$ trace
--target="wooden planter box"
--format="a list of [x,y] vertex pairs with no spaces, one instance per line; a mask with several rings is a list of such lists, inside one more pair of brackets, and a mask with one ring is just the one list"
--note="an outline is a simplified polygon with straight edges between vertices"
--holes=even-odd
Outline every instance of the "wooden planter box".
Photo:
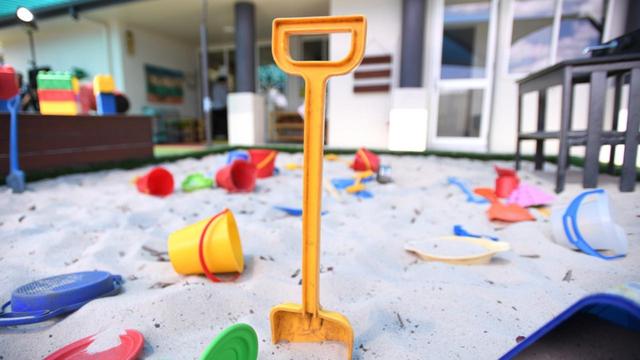
[[[26,172],[78,167],[134,159],[153,158],[152,126],[151,118],[142,116],[90,116],[86,115],[70,116],[45,116],[37,114],[18,114],[18,138],[20,168]],[[0,113],[0,176],[7,175],[9,168],[9,136],[10,122],[8,113]]]

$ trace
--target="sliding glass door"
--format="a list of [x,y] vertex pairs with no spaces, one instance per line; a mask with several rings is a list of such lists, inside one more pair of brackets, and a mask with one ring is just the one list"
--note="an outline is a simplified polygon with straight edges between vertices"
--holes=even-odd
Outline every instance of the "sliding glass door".
[[434,5],[435,23],[432,35],[433,49],[438,49],[431,73],[431,104],[432,114],[430,123],[429,140],[430,148],[443,150],[486,151],[491,99],[491,94],[496,32],[495,20],[497,16],[497,0],[437,0]]

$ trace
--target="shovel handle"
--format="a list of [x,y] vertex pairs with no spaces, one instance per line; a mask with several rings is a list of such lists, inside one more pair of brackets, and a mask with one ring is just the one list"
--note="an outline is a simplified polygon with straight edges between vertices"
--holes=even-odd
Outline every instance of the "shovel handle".
[[[330,76],[346,74],[356,67],[361,61],[364,53],[366,38],[366,17],[359,15],[347,16],[310,17],[302,18],[279,18],[274,20],[272,32],[272,51],[275,62],[286,73],[297,75],[304,77],[306,82],[309,78],[326,80]],[[300,61],[292,59],[289,52],[290,46],[289,40],[291,35],[314,35],[332,33],[351,33],[351,48],[348,54],[342,59],[334,61]]]
[[[364,16],[335,16],[331,17],[283,18],[273,20],[272,51],[275,62],[284,71],[290,74],[302,76],[305,82],[304,152],[303,189],[303,213],[302,218],[303,228],[302,281],[303,294],[302,303],[303,311],[315,317],[320,309],[319,298],[320,232],[322,181],[322,164],[323,156],[325,99],[326,83],[329,77],[347,73],[357,66],[363,58],[366,38],[366,20]],[[351,33],[351,49],[345,58],[335,61],[294,61],[289,54],[289,40],[291,35],[309,35],[327,33]]]

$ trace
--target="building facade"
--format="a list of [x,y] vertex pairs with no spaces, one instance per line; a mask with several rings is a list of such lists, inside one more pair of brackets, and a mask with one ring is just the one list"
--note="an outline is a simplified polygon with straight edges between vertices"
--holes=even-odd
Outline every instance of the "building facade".
[[[632,0],[308,0],[296,2],[256,0],[248,3],[254,8],[255,39],[241,40],[236,36],[238,24],[233,24],[238,1],[229,0],[209,3],[209,79],[211,83],[223,74],[229,88],[229,131],[244,131],[245,125],[233,128],[234,112],[242,111],[242,121],[254,124],[251,137],[242,136],[242,143],[260,143],[270,141],[267,131],[270,113],[274,109],[267,91],[275,87],[286,99],[283,109],[295,113],[304,100],[302,79],[286,76],[277,84],[266,86],[262,71],[273,65],[270,46],[270,23],[274,17],[362,14],[369,19],[365,60],[355,73],[331,79],[328,87],[327,134],[329,147],[363,147],[421,151],[426,149],[480,152],[511,153],[515,150],[517,106],[517,80],[535,71],[563,60],[584,56],[584,48],[604,42],[633,29],[640,15]],[[198,25],[201,11],[200,2],[155,1],[127,2],[86,12],[78,20],[62,17],[44,21],[36,38],[39,61],[62,71],[77,66],[90,73],[113,73],[118,86],[131,98],[133,112],[140,112],[146,107],[173,109],[186,117],[202,117],[202,83],[199,79]],[[146,93],[144,66],[150,64],[184,73],[184,95],[181,104],[153,104]],[[295,58],[310,60],[336,59],[346,54],[350,45],[348,35],[296,38],[291,49]],[[23,32],[15,26],[0,28],[3,61],[23,71],[27,69],[29,54]],[[254,51],[250,64],[257,75],[251,97],[239,99],[235,90],[238,71],[246,71],[247,58],[236,59],[237,48],[247,45],[238,41],[250,41]],[[574,124],[577,129],[586,126],[588,88],[578,87],[575,92]],[[550,126],[558,126],[560,91],[553,88],[547,96]],[[535,127],[535,97],[528,96],[521,110],[527,127]],[[553,155],[557,150],[551,145],[544,150]],[[607,120],[611,121],[613,109],[609,106]]]

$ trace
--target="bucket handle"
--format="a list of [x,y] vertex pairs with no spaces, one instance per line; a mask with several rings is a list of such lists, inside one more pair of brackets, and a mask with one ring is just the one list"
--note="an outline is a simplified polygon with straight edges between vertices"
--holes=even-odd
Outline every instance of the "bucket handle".
[[367,170],[372,170],[372,166],[366,154],[363,149],[359,149],[357,152],[357,156],[359,156],[365,164]]
[[604,195],[605,193],[604,189],[595,189],[593,190],[585,191],[572,200],[572,201],[567,208],[563,216],[563,223],[565,234],[571,243],[583,252],[589,255],[603,259],[608,260],[624,257],[624,254],[609,256],[602,254],[590,246],[584,239],[578,228],[577,219],[577,212],[581,203],[584,199],[586,197],[590,195],[599,194]]
[[28,324],[39,322],[47,319],[57,315],[58,314],[49,310],[44,310],[29,312],[7,312],[6,309],[11,305],[11,301],[7,301],[2,307],[0,311],[0,326],[10,326]]
[[233,276],[229,280],[219,278],[212,273],[207,267],[204,255],[204,242],[206,233],[210,225],[220,216],[230,211],[228,209],[224,209],[219,213],[213,216],[204,227],[202,232],[200,236],[199,245],[198,252],[199,250],[199,257],[200,263],[204,272],[205,276],[213,282],[232,282],[236,280],[240,275],[239,273]]
[[275,157],[277,153],[276,151],[271,151],[267,157],[266,157],[256,165],[256,168],[259,170],[267,166]]

